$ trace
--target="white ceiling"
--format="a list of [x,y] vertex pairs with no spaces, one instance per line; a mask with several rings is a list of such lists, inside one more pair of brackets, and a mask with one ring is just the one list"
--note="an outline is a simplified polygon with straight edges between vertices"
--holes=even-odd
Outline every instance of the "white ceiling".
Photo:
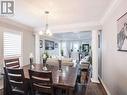
[[22,23],[30,26],[34,28],[37,28],[42,27],[42,23],[44,26],[44,11],[50,11],[49,20],[49,26],[66,25],[70,24],[87,23],[96,23],[100,21],[100,20],[103,16],[106,10],[110,4],[112,0],[15,0],[15,14],[13,17],[9,17],[9,18]]

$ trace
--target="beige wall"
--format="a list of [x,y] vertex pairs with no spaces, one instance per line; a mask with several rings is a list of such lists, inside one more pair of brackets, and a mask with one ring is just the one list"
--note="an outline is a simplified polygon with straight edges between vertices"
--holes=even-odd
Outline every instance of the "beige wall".
[[32,53],[34,54],[34,44],[35,46],[34,41],[34,36],[32,32],[23,32],[23,63],[25,64],[29,64],[29,54]]
[[13,21],[7,20],[9,19],[4,19],[4,21],[1,17],[0,19],[0,63],[2,63],[3,51],[3,45],[2,41],[3,43],[2,37],[3,39],[3,32],[6,31],[11,31],[9,32],[14,31],[23,33],[22,34],[22,60],[23,58],[22,62],[23,64],[21,65],[28,64],[29,64],[29,55],[31,52],[34,53],[34,37],[31,27],[28,27],[19,23]]
[[107,14],[109,15],[108,16],[106,20],[104,21],[103,26],[103,32],[102,30],[103,36],[103,58],[102,75],[102,79],[110,93],[112,94],[110,95],[127,95],[127,52],[123,52],[117,51],[117,19],[121,16],[127,12],[127,0],[116,0],[118,1],[114,7],[113,10],[109,10],[112,12]]

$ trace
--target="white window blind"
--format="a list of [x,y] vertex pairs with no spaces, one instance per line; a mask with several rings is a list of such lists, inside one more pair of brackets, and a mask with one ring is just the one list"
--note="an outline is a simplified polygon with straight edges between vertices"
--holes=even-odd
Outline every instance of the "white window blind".
[[17,56],[21,56],[21,33],[19,32],[20,33],[10,32],[4,32],[4,40],[3,45],[4,43],[4,57],[10,57]]

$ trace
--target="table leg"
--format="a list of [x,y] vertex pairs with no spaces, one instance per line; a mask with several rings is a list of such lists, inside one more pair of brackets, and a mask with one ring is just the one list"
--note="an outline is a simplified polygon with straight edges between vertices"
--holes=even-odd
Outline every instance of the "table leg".
[[70,89],[72,88],[68,89],[69,91],[68,90],[69,94],[70,95],[76,95],[74,93],[74,89]]

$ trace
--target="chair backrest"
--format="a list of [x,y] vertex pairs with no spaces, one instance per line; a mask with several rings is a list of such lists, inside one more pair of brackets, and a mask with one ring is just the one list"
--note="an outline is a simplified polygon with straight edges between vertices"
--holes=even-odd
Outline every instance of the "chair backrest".
[[33,91],[38,91],[39,92],[52,94],[53,93],[53,89],[52,82],[53,84],[52,77],[52,72],[50,71],[46,71],[42,72],[44,71],[40,72],[34,71],[33,70],[29,70],[29,73],[31,85]]
[[5,64],[5,68],[6,67],[19,68],[20,67],[19,58],[8,58],[10,59],[6,59],[4,60]]
[[[23,69],[17,68],[6,68],[5,66],[4,70],[5,68],[5,73],[10,87],[8,88],[13,92],[14,89],[17,88],[19,88],[17,89],[21,92],[22,91],[23,92],[25,87],[24,86],[24,79],[25,81]],[[18,94],[18,91],[17,92]]]

